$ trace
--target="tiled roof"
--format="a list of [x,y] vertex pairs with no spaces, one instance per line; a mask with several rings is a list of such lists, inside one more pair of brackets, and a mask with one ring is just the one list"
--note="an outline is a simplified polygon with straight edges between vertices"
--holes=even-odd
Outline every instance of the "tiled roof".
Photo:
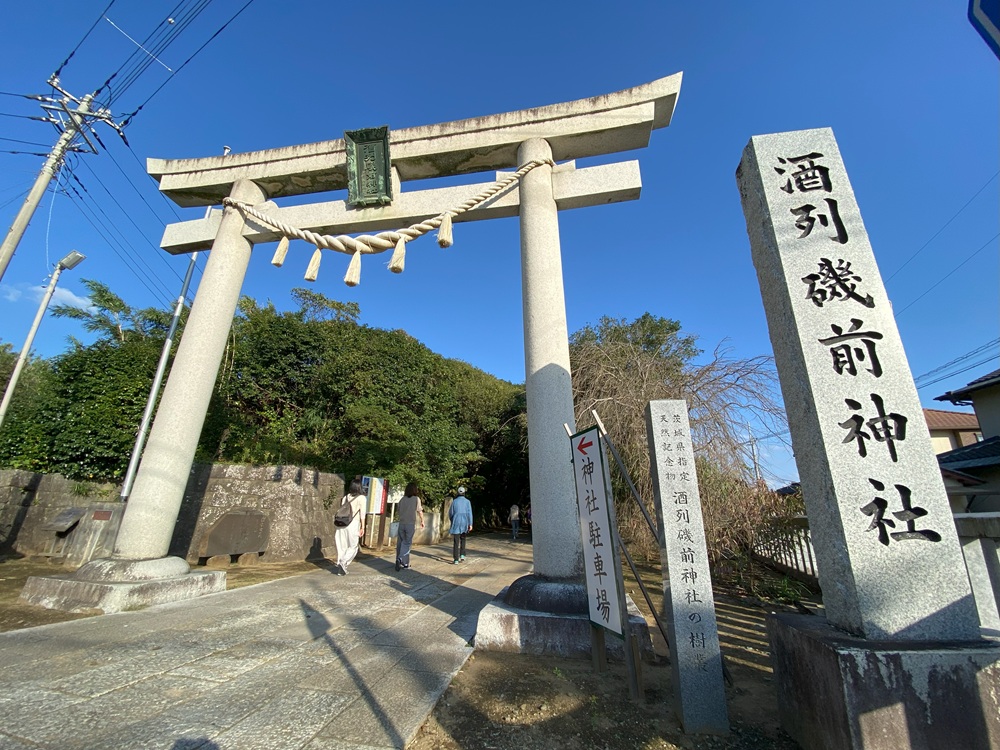
[[979,431],[978,419],[974,413],[939,410],[924,408],[923,413],[929,430],[964,430]]
[[960,470],[969,468],[984,467],[1000,465],[1000,436],[995,436],[971,445],[955,449],[938,455],[937,459],[942,469]]
[[935,398],[935,400],[942,401],[949,401],[953,402],[968,400],[970,394],[976,391],[993,386],[1000,385],[1000,369],[998,369],[972,381],[962,388],[951,391]]

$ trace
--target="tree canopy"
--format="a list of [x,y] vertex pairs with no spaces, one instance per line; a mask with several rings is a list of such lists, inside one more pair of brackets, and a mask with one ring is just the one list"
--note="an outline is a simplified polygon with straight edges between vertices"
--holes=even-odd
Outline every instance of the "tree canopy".
[[[509,492],[523,492],[511,482],[526,482],[526,470],[510,469],[507,460],[524,457],[523,388],[497,379],[465,363],[438,356],[403,331],[387,331],[358,324],[359,306],[332,300],[313,290],[292,290],[299,309],[286,313],[247,297],[241,298],[195,460],[263,464],[295,464],[351,476],[358,474],[386,477],[396,487],[415,480],[433,505],[461,483],[477,491],[485,504],[491,494],[505,499]],[[58,306],[53,314],[78,320],[98,338],[88,347],[75,340],[69,350],[47,362],[36,363],[33,387],[20,386],[7,422],[0,429],[0,465],[63,474],[72,478],[117,481],[123,477],[170,320],[168,312],[134,309],[100,282],[86,281],[91,305],[86,309]],[[0,350],[0,375],[11,370],[14,358],[9,345]]]

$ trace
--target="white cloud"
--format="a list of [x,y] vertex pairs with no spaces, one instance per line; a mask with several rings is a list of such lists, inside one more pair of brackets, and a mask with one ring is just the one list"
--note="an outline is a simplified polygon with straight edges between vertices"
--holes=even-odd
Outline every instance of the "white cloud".
[[78,296],[71,291],[57,286],[54,292],[51,304],[57,304],[66,305],[84,310],[90,310],[92,307],[89,298]]
[[[24,306],[37,306],[43,298],[47,284],[36,286],[25,283],[14,285],[8,285],[0,284],[0,297],[8,302]],[[61,304],[85,310],[93,309],[88,298],[77,295],[68,289],[57,286],[49,305]]]
[[0,295],[5,300],[9,302],[17,302],[21,297],[23,293],[21,289],[13,286],[0,284]]

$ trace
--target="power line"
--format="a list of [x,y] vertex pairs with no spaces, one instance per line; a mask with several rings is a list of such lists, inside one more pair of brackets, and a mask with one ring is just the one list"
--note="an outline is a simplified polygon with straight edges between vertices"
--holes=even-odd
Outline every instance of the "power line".
[[27,195],[30,190],[30,188],[24,189],[21,192],[0,205],[0,208],[4,208],[12,203],[16,201],[21,200]]
[[49,154],[45,152],[32,152],[12,150],[0,150],[0,153],[15,155],[29,155],[39,157],[47,157]]
[[[183,281],[182,277],[178,274],[174,268],[167,262],[159,248],[152,244],[141,229],[132,218],[130,213],[126,210],[90,167],[87,166],[88,172],[94,177],[114,203],[121,211],[132,225],[136,229],[146,242],[154,251],[155,256],[160,259],[169,270],[181,281]],[[142,202],[145,202],[144,197]],[[140,193],[140,198],[142,198]]]
[[88,208],[82,196],[72,185],[67,185],[71,192],[77,197],[78,201],[74,203],[83,216],[99,235],[104,239],[108,246],[122,261],[138,280],[150,293],[156,299],[167,308],[171,307],[171,302],[163,297],[162,292],[154,290],[147,284],[143,274],[133,267],[132,261],[116,248],[116,241],[112,240],[105,232],[101,223],[87,213]]
[[904,262],[893,274],[888,277],[887,281],[890,280],[907,266],[918,255],[958,217],[989,184],[1000,175],[1000,170],[997,171],[982,186],[920,249],[919,249]]
[[1000,236],[999,232],[995,235],[950,272],[941,278],[933,285],[922,294],[915,299],[909,305],[894,313],[897,317],[908,309],[942,283],[992,243]]
[[62,70],[68,63],[101,20],[114,4],[115,0],[110,0],[109,4],[101,13],[81,39],[53,74],[54,77],[58,78]]
[[[103,217],[105,221],[95,221],[87,217],[91,224],[140,280],[146,288],[169,307],[172,294],[160,281],[141,257],[125,248],[131,243],[121,233],[95,200],[93,206],[89,205],[85,196],[71,186],[69,186],[74,195],[76,195],[82,205],[86,205],[96,219],[99,212]],[[110,231],[116,232],[121,239],[116,241],[122,252],[115,250],[114,245],[109,236]],[[72,178],[89,197],[89,192],[83,184],[75,174],[70,173]],[[146,280],[157,285],[160,289],[156,292],[147,284]],[[141,264],[146,268],[145,272],[140,271],[136,265]]]
[[47,121],[47,118],[42,118],[35,116],[23,115],[7,113],[0,113],[0,116],[13,118],[33,120],[42,121]]
[[996,359],[1000,358],[1000,353],[993,354],[962,369],[950,373],[944,374],[934,380],[928,382],[921,385],[917,386],[918,390],[925,388],[955,376],[975,369]]
[[41,143],[3,137],[0,137],[0,141],[4,141],[8,142],[19,143],[25,145],[31,145],[43,147],[47,148],[48,144]]
[[[110,76],[101,88],[108,88],[110,93],[113,81],[120,76],[123,80],[110,95],[108,104],[121,97],[148,68],[188,27],[204,10],[212,0],[197,0],[199,4],[189,11],[180,11],[181,5],[176,6],[169,17],[159,24],[137,47],[115,73]],[[153,42],[156,35],[161,35],[162,39]],[[176,71],[170,71],[171,75]]]
[[915,378],[915,381],[919,381],[944,370],[984,351],[1000,344],[1000,337],[978,347],[946,363]]
[[161,89],[202,51],[206,47],[252,4],[255,0],[247,0],[247,2],[200,47],[170,76],[135,110],[126,116],[122,123],[123,128],[158,94]]
[[[96,200],[92,200],[93,209],[104,218],[104,224],[108,227],[108,231],[116,233],[120,239],[120,245],[125,253],[129,255],[135,264],[140,265],[145,269],[145,275],[151,283],[155,283],[168,298],[172,296],[168,288],[152,270],[142,255],[135,250],[134,246],[108,215]],[[71,175],[76,182],[84,191],[86,198],[92,198],[86,188],[75,175]]]

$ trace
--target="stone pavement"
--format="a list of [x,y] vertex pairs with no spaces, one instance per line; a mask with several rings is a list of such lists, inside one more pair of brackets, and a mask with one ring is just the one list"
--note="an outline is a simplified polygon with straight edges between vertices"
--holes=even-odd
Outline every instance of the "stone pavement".
[[182,602],[0,634],[0,747],[4,750],[101,750],[328,750],[402,748],[415,734],[470,653],[479,610],[514,579],[531,571],[531,542],[513,542],[500,535],[470,537],[467,562],[452,565],[450,543],[414,549],[411,569],[394,572],[392,558],[361,556],[342,577],[327,569]]

